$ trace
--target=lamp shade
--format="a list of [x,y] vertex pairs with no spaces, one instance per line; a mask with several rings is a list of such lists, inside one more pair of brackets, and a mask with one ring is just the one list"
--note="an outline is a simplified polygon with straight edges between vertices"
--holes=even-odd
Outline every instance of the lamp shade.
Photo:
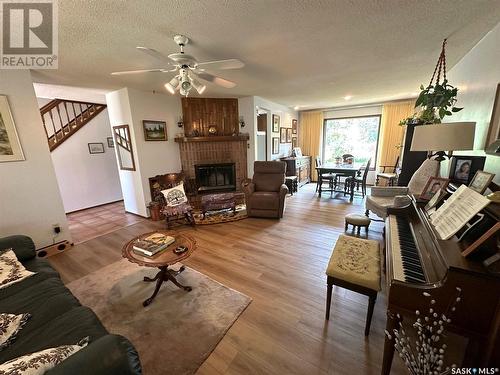
[[410,151],[443,151],[466,150],[473,150],[475,131],[475,122],[455,122],[453,123],[447,123],[415,126]]

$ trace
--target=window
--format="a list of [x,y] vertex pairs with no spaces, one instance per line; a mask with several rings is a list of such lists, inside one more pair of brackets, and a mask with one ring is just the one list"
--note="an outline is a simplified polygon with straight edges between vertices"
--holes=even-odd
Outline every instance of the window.
[[348,118],[328,119],[324,120],[323,147],[323,159],[324,163],[334,163],[336,157],[340,157],[344,154],[350,154],[354,155],[355,162],[364,164],[372,157],[372,166],[375,166],[379,133],[380,121],[380,115],[374,115],[372,116],[354,117]]

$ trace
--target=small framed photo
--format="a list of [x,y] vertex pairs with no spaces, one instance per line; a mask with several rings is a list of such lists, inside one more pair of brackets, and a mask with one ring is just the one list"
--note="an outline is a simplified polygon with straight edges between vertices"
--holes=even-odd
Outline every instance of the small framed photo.
[[451,165],[449,177],[452,182],[459,184],[469,184],[475,174],[478,170],[482,170],[484,166],[486,157],[478,156],[453,156],[451,159]]
[[450,180],[446,178],[430,177],[423,190],[419,197],[420,200],[428,201],[432,199],[436,193],[440,192],[445,190]]
[[480,170],[478,170],[473,177],[469,185],[470,188],[475,191],[481,194],[483,194],[486,190],[493,179],[495,175],[495,174],[490,173]]
[[114,142],[113,137],[107,137],[107,144],[108,148],[114,148]]
[[277,154],[279,153],[279,149],[280,139],[277,137],[273,137],[272,140],[272,154]]
[[4,95],[0,95],[0,162],[21,161],[25,160],[19,137],[17,133],[16,128],[7,97]]
[[272,132],[274,133],[278,133],[280,128],[280,116],[278,115],[273,114],[272,117],[272,124],[273,122],[272,128]]
[[286,128],[286,143],[291,143],[292,141],[292,128]]
[[280,143],[286,143],[287,132],[287,128],[283,128],[285,127],[281,128],[280,129]]
[[295,149],[298,145],[298,141],[297,137],[292,137],[292,148]]
[[104,145],[103,143],[88,143],[89,153],[92,154],[98,154],[103,153],[105,152]]
[[166,122],[162,121],[143,120],[143,125],[145,141],[168,141],[167,135]]
[[297,134],[298,132],[298,123],[296,119],[293,119],[292,122],[292,132],[293,134]]

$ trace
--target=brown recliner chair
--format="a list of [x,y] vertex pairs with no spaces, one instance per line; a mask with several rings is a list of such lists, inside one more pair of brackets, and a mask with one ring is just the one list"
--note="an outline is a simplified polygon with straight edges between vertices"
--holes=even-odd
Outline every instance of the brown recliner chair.
[[242,182],[242,187],[245,194],[247,215],[255,217],[282,218],[285,206],[285,198],[288,192],[288,188],[285,184],[286,163],[279,161],[256,161],[254,164],[254,175],[252,180],[246,180]]

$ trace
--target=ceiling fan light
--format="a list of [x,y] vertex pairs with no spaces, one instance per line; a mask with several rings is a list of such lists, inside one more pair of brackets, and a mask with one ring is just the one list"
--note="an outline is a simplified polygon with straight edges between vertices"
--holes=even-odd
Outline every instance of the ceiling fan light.
[[200,95],[206,90],[206,85],[202,85],[198,80],[194,79],[192,79],[192,84],[193,86]]
[[165,88],[172,94],[175,94],[175,91],[179,84],[179,81],[177,77],[173,77],[170,82],[165,84]]

